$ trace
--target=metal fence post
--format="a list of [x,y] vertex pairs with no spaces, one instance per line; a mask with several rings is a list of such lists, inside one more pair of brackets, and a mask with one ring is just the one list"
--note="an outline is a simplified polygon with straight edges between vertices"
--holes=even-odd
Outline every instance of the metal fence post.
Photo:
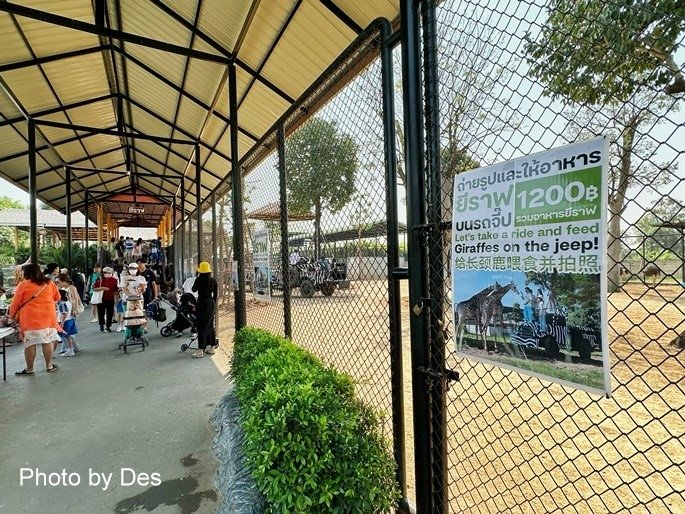
[[283,123],[278,124],[278,158],[280,209],[281,249],[281,260],[283,291],[284,327],[285,337],[292,338],[291,301],[290,276],[289,264],[288,221],[286,172],[285,139],[285,132]]
[[422,229],[425,225],[425,203],[423,167],[424,163],[421,77],[418,6],[414,0],[402,0],[400,4],[402,21],[401,28],[403,95],[407,189],[408,262],[412,373],[412,386],[413,408],[417,510],[421,514],[432,512],[431,424],[427,377],[421,369],[427,369],[430,363],[428,341],[428,328],[426,316],[427,286],[426,266],[427,258],[422,238]]
[[397,478],[402,497],[399,507],[400,512],[410,512],[406,492],[406,465],[404,427],[403,369],[400,284],[396,274],[399,267],[399,223],[398,219],[396,151],[395,138],[395,124],[394,87],[392,48],[388,41],[392,31],[389,23],[385,22],[379,26],[381,41],[381,78],[382,82],[386,204],[387,230],[388,246],[387,251],[389,327],[391,370],[391,384],[394,458],[397,464]]
[[431,399],[431,430],[433,512],[437,514],[447,513],[447,451],[446,408],[445,347],[442,324],[444,314],[443,309],[445,294],[445,264],[443,238],[442,178],[440,163],[440,123],[436,20],[436,6],[434,1],[426,0],[421,3],[421,11],[423,23],[423,56],[425,97],[426,169],[428,222],[430,229],[425,233],[428,239],[429,311],[429,342],[430,366],[440,377],[433,380],[429,392]]

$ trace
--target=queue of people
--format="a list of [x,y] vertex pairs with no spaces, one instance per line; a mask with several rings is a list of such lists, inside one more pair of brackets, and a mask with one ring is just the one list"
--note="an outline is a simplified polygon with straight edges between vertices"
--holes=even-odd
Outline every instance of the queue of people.
[[[79,316],[85,312],[87,303],[91,304],[93,318],[91,322],[99,324],[100,332],[112,332],[112,327],[116,324],[116,332],[121,332],[127,326],[127,309],[143,310],[160,295],[156,274],[142,257],[135,261],[116,271],[113,267],[96,264],[86,280],[80,273],[69,275],[66,269],[60,269],[56,263],[49,264],[43,271],[38,264],[27,264],[22,267],[22,273],[17,282],[8,312],[9,317],[18,320],[19,334],[24,346],[25,368],[15,374],[20,376],[33,375],[37,348],[40,344],[47,372],[52,372],[60,367],[52,361],[61,342],[60,356],[73,358],[80,350],[77,340]],[[218,344],[214,328],[218,291],[217,281],[211,276],[212,272],[209,262],[201,262],[197,269],[197,275],[190,288],[197,297],[197,313],[198,351],[191,355],[196,358],[213,354]],[[128,297],[137,302],[135,306],[127,305]],[[142,305],[137,301],[142,298]]]

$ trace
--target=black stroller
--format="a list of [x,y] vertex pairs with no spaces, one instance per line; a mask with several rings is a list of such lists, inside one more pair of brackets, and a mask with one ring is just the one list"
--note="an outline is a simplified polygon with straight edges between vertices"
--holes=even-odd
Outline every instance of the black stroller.
[[161,328],[160,332],[163,337],[169,337],[175,333],[178,337],[182,336],[183,332],[189,328],[191,331],[191,340],[187,343],[181,344],[181,350],[184,351],[191,347],[192,342],[197,338],[197,325],[196,312],[197,302],[195,296],[190,293],[185,293],[181,294],[179,299],[177,292],[173,292],[168,296],[164,295],[160,295],[160,299],[166,302],[176,314],[175,319]]

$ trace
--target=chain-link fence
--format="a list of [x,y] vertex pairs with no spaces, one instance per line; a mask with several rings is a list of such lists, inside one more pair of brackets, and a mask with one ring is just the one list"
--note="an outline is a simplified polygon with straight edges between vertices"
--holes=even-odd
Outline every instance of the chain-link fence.
[[[685,512],[685,394],[684,387],[685,279],[682,275],[685,178],[682,167],[685,120],[681,111],[683,99],[683,6],[677,2],[566,1],[484,1],[448,0],[437,3],[432,20],[432,2],[423,2],[426,121],[426,216],[432,223],[451,222],[453,176],[458,173],[600,135],[609,137],[608,292],[609,344],[613,391],[610,399],[454,355],[449,266],[450,232],[432,231],[428,237],[432,340],[431,367],[458,370],[461,378],[447,390],[440,384],[433,386],[433,492],[432,512]],[[495,359],[505,350],[500,344],[488,357]],[[441,397],[445,403],[445,418],[439,413]]]

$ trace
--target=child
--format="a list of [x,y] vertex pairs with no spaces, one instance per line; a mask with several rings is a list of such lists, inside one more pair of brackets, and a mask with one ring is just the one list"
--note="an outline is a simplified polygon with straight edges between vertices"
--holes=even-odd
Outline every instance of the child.
[[117,329],[116,327],[116,332],[121,332],[124,328],[124,315],[126,307],[123,298],[123,294],[122,296],[121,291],[115,305],[115,317],[118,324]]
[[125,335],[125,339],[133,337],[142,337],[144,332],[143,330],[147,325],[147,320],[144,312],[142,308],[142,299],[138,296],[129,296],[127,300],[127,309],[124,315]]
[[[60,289],[60,300],[57,307],[58,313],[58,321],[64,332],[59,334],[64,345],[66,342],[66,351],[60,355],[67,357],[75,356],[74,347],[74,339],[73,337],[77,332],[75,321],[72,316],[72,305],[68,298],[68,290],[64,289]],[[55,341],[55,350],[57,345]]]

